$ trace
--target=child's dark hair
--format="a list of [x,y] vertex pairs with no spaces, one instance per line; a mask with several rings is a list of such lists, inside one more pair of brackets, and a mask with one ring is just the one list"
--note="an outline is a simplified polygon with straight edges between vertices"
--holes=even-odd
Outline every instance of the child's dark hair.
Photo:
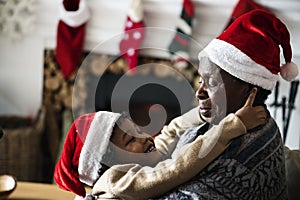
[[102,167],[98,170],[98,173],[99,177],[103,175],[104,172],[110,168],[109,166],[108,168],[108,166],[101,163]]

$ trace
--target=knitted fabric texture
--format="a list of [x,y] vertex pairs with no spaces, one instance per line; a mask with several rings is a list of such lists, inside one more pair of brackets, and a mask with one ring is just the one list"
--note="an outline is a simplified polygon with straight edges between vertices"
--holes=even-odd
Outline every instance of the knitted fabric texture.
[[283,151],[283,146],[280,132],[274,120],[270,117],[267,124],[252,131],[241,137],[234,139],[232,143],[227,150],[195,177],[188,182],[176,188],[159,199],[246,199],[275,200],[287,199],[287,189],[285,175],[285,161]]

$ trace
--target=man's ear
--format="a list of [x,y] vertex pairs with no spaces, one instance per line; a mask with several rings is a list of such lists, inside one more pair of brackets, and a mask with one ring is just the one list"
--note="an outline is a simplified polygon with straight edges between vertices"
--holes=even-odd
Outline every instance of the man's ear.
[[253,88],[253,86],[248,84],[244,84],[246,85],[243,85],[242,90],[243,95],[244,93],[243,97],[246,101],[247,100]]
[[243,88],[245,91],[245,93],[243,93],[247,96],[245,98],[247,99],[249,96],[253,88],[256,87],[257,89],[257,93],[254,100],[253,105],[254,106],[260,105],[263,104],[264,100],[262,98],[260,94],[261,90],[261,88],[253,85],[249,85],[249,83],[247,86]]

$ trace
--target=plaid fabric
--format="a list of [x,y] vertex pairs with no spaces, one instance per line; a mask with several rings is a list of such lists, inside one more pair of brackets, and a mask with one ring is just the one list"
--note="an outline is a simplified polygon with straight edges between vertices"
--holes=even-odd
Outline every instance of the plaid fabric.
[[273,200],[287,199],[285,172],[285,162],[283,150],[283,145],[280,132],[274,120],[270,118],[267,124],[252,131],[241,137],[234,139],[228,149],[194,178],[188,182],[176,188],[160,198],[161,199],[210,199],[246,199]]

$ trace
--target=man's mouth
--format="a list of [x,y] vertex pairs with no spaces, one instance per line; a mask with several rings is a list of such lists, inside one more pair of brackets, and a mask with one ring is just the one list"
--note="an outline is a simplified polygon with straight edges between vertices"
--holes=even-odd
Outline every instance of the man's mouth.
[[146,153],[148,153],[154,151],[156,148],[153,143],[149,145],[145,152]]
[[210,117],[211,111],[211,107],[200,107],[199,110],[200,114],[206,117]]

